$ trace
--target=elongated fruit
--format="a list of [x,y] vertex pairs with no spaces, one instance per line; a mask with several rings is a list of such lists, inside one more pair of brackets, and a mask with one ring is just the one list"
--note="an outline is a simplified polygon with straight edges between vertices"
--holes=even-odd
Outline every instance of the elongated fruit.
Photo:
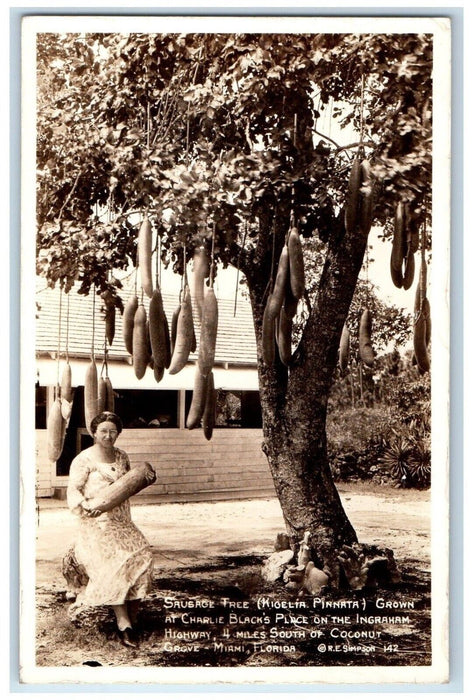
[[69,362],[67,362],[63,369],[61,380],[61,387],[60,396],[70,402],[72,401],[72,374],[71,367]]
[[170,363],[171,359],[171,340],[169,326],[166,314],[163,309],[163,323],[165,343],[165,369],[169,368]]
[[202,419],[202,424],[204,435],[207,440],[211,439],[215,425],[216,417],[216,410],[217,392],[214,385],[214,376],[212,371],[207,378],[207,392],[204,411]]
[[305,289],[305,283],[304,260],[301,240],[297,228],[294,227],[290,230],[287,242],[289,261],[289,275],[291,291],[294,298],[298,300],[303,297]]
[[199,320],[201,320],[204,300],[204,279],[209,276],[209,262],[205,248],[202,246],[195,251],[194,256],[193,287],[193,295]]
[[103,512],[107,512],[111,510],[156,481],[156,473],[153,467],[147,462],[143,462],[128,471],[114,482],[102,488],[95,497],[90,499],[88,504],[90,509],[98,509]]
[[206,377],[213,368],[215,355],[218,324],[218,303],[213,288],[209,288],[204,298],[202,312],[202,318],[199,343],[198,359],[197,363],[201,374]]
[[344,219],[345,223],[345,229],[348,234],[354,233],[358,224],[359,216],[359,210],[360,190],[362,173],[360,160],[356,157],[352,164],[349,177],[347,194],[346,198]]
[[104,377],[100,377],[98,381],[98,413],[101,413],[106,410],[107,400],[107,386],[106,381]]
[[361,163],[361,186],[360,209],[360,227],[364,236],[368,235],[371,228],[373,213],[373,200],[374,192],[373,181],[369,161],[365,159]]
[[371,342],[372,320],[370,309],[364,309],[360,320],[359,331],[359,352],[361,360],[368,366],[372,367],[374,363],[374,358],[375,356]]
[[425,297],[420,303],[420,308],[414,323],[414,351],[417,365],[420,373],[422,374],[426,372],[430,369],[430,362],[428,352],[428,344],[427,339],[430,334],[430,305]]
[[123,318],[123,335],[125,346],[129,354],[133,355],[133,327],[135,314],[139,304],[137,295],[133,295],[127,301],[124,309]]
[[[425,300],[426,294],[427,266],[425,259],[421,260],[421,264],[419,274],[419,278],[415,293],[414,306],[414,323],[419,313],[421,308],[421,301]],[[429,307],[430,310],[430,304]]]
[[73,398],[72,385],[72,375],[70,363],[68,361],[63,369],[61,380],[61,387],[60,391],[61,405],[61,411],[64,420],[68,423],[72,412],[72,402]]
[[91,436],[92,432],[90,426],[92,419],[99,413],[98,398],[98,380],[96,363],[93,357],[87,367],[84,384],[84,406],[85,420],[86,428]]
[[415,275],[415,258],[413,252],[409,250],[405,259],[404,260],[404,266],[402,286],[407,291],[412,285]]
[[179,315],[177,321],[175,346],[169,369],[169,374],[177,374],[186,364],[190,355],[194,334],[194,329],[192,313],[192,304],[190,292],[188,285],[186,285],[184,292]]
[[60,399],[57,397],[51,407],[48,418],[47,430],[48,446],[48,457],[49,461],[54,462],[60,457],[63,449],[65,433],[65,421],[62,416]]
[[151,349],[154,362],[154,375],[159,382],[163,375],[162,371],[165,367],[168,360],[168,350],[166,338],[166,331],[167,321],[165,317],[161,293],[157,287],[153,292],[149,306],[149,330]]
[[277,329],[277,341],[279,356],[282,363],[286,366],[290,365],[292,354],[292,319],[288,318],[285,313],[282,307],[278,318]]
[[133,331],[133,365],[136,377],[140,380],[144,375],[150,359],[149,338],[147,328],[147,316],[146,311],[143,305],[139,305],[135,313]]
[[278,316],[285,299],[286,286],[289,272],[289,256],[288,247],[286,244],[282,250],[280,255],[274,286],[272,292],[267,301],[268,312],[274,319]]
[[111,292],[108,290],[101,295],[104,303],[105,311],[105,334],[109,345],[112,345],[114,339],[115,331],[115,323],[116,309],[114,301]]
[[346,370],[348,366],[350,349],[350,336],[348,328],[345,323],[342,330],[339,348],[339,366],[342,371]]
[[410,251],[414,254],[417,252],[419,244],[419,231],[418,224],[411,212],[409,205],[406,203],[404,207],[404,212],[406,232],[406,241],[410,248]]
[[111,381],[108,376],[105,378],[106,390],[107,388],[106,397],[105,410],[109,412],[115,412],[115,398],[113,389]]
[[151,224],[148,218],[146,216],[142,222],[138,235],[138,261],[141,279],[141,286],[146,295],[151,298],[153,292],[152,271],[152,231]]
[[286,287],[285,297],[283,307],[285,315],[289,319],[293,319],[296,314],[299,300],[295,298],[292,292],[289,278]]
[[192,399],[186,423],[187,428],[191,430],[199,426],[204,412],[207,393],[208,374],[207,376],[202,375],[197,365],[196,367]]
[[181,306],[179,305],[172,314],[171,325],[170,342],[171,358],[174,351],[176,341],[177,329],[177,323],[180,312]]
[[399,202],[396,208],[394,223],[394,228],[390,264],[391,277],[394,284],[397,288],[403,287],[403,271],[402,269],[404,258],[406,254],[406,235],[404,221],[404,207],[403,203]]
[[432,331],[431,323],[431,319],[430,304],[426,296],[424,300],[424,312],[426,316],[426,330],[425,339],[427,349],[430,344],[431,338],[431,329]]

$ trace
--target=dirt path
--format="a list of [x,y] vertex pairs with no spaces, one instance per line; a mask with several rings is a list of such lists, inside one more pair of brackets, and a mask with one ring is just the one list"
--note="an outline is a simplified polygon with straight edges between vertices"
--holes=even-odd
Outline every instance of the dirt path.
[[[133,653],[132,665],[222,665],[287,664],[266,654],[264,662],[253,654],[231,654],[219,660],[202,647],[193,662],[188,654],[163,654],[163,596],[220,596],[225,592],[251,599],[261,585],[260,573],[262,561],[273,551],[276,534],[285,530],[278,500],[262,500],[188,504],[132,505],[132,517],[152,545],[155,556],[155,592],[147,610],[147,643],[144,649]],[[415,633],[420,656],[424,659],[428,646],[429,627],[430,535],[430,494],[426,492],[369,487],[362,485],[344,485],[339,488],[342,500],[360,541],[391,548],[405,575],[403,585],[393,595],[401,600],[407,593],[422,613],[413,628],[405,631],[405,653],[414,646],[412,640]],[[73,538],[75,519],[65,507],[54,508],[43,505],[39,514],[36,581],[38,610],[37,629],[39,665],[74,665],[87,663],[84,659],[90,658],[102,665],[122,665],[130,662],[130,654],[110,638],[111,620],[103,620],[102,632],[108,640],[105,645],[90,637],[90,632],[74,628],[66,617],[67,605],[64,599],[64,580],[61,574],[61,559]],[[297,647],[296,659],[304,659],[304,664],[317,664],[313,651],[307,639]],[[363,664],[385,663],[379,657],[365,654]],[[401,665],[403,657],[391,656],[388,663]],[[346,657],[332,659],[331,664],[347,663]],[[394,629],[393,633],[399,643],[400,631]],[[427,648],[418,645],[423,638]],[[318,663],[329,661],[327,657]]]
[[[132,505],[132,518],[151,543],[155,551],[157,569],[172,569],[210,561],[216,556],[255,554],[265,555],[273,551],[276,533],[285,530],[279,502],[275,499],[238,501],[208,503]],[[360,541],[389,547],[403,556],[428,561],[430,548],[429,492],[389,489],[366,491],[365,487],[350,485],[339,488],[341,497],[348,516],[354,526]],[[56,584],[63,588],[64,582],[60,573],[60,559],[74,536],[75,519],[65,507],[45,508],[40,511],[37,547],[37,583],[41,585]]]

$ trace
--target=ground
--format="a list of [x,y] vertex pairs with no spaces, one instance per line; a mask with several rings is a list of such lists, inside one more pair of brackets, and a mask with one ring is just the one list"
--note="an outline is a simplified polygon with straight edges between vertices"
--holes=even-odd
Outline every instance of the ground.
[[37,597],[37,666],[333,666],[430,665],[430,492],[359,484],[345,484],[338,487],[344,506],[361,542],[392,548],[402,576],[400,583],[383,590],[324,594],[317,600],[310,596],[295,598],[285,590],[282,583],[269,584],[261,578],[261,566],[274,550],[275,536],[285,528],[277,499],[180,504],[132,504],[132,518],[154,547],[155,563],[152,594],[143,607],[140,618],[142,641],[138,650],[125,649],[115,640],[113,618],[107,609],[99,610],[93,627],[86,618],[74,624],[68,619],[61,559],[73,538],[75,519],[62,504],[41,501],[38,516],[36,589]]

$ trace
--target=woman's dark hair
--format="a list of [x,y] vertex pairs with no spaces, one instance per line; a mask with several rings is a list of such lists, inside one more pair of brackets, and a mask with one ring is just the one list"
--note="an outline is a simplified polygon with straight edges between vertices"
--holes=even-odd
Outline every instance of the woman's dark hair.
[[116,427],[119,435],[122,432],[123,426],[122,422],[120,418],[117,414],[110,412],[102,412],[93,418],[90,425],[91,431],[94,436],[99,424],[105,422],[110,422],[114,423]]

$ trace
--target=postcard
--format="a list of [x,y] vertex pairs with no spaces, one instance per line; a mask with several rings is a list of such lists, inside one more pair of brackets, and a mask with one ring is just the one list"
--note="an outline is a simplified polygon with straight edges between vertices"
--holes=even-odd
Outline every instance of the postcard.
[[22,101],[20,577],[20,683],[25,684],[134,684],[234,687],[410,683],[443,684],[449,680],[449,310],[451,55],[450,19],[439,17],[124,16],[30,15],[22,23]]

